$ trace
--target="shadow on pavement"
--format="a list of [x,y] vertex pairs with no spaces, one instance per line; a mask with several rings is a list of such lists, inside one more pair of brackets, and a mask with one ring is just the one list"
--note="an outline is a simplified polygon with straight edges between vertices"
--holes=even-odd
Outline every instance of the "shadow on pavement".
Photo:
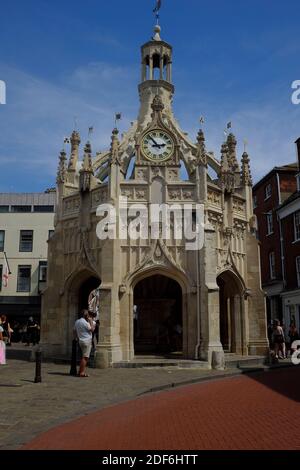
[[64,376],[71,377],[75,377],[77,376],[73,376],[68,373],[64,372],[47,372],[48,375]]
[[287,367],[275,369],[265,370],[254,369],[250,370],[246,368],[243,368],[243,374],[254,380],[278,393],[287,397],[288,398],[297,402],[300,402],[300,366],[296,366],[292,367]]
[[19,384],[0,384],[0,387],[6,387],[15,388],[20,387],[23,385]]

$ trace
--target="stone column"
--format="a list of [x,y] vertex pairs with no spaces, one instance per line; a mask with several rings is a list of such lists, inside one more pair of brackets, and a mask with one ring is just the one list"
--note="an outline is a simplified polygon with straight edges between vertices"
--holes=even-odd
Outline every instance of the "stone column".
[[215,229],[209,224],[207,224],[205,230],[205,239],[204,246],[200,253],[200,260],[201,270],[200,274],[201,296],[202,341],[200,349],[200,354],[202,359],[208,361],[209,365],[211,365],[212,361],[213,352],[219,352],[223,354],[223,348],[220,339],[220,316],[219,293],[219,288],[216,281],[216,239]]
[[162,55],[160,58],[160,79],[162,80],[164,79],[163,75],[164,63],[164,59]]
[[168,62],[167,67],[167,81],[170,83],[172,83],[172,62],[170,62],[172,61]]
[[147,66],[145,62],[142,63],[142,68],[141,81],[143,82],[147,80]]
[[241,354],[243,353],[242,340],[242,332],[241,311],[241,296],[237,294],[236,296],[235,294],[233,301],[234,307],[235,335],[235,350],[236,354]]
[[153,57],[152,55],[149,59],[149,80],[153,80]]

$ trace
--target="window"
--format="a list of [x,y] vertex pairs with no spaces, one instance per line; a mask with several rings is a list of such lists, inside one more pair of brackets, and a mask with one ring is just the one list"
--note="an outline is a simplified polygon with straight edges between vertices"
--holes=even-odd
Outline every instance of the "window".
[[45,213],[50,213],[54,212],[54,206],[52,205],[36,205],[38,206],[34,206],[34,212]]
[[40,261],[39,266],[39,282],[46,282],[47,278],[47,261]]
[[19,251],[22,252],[32,252],[33,250],[33,231],[29,230],[21,230],[20,233],[20,240]]
[[272,234],[274,229],[273,224],[273,215],[272,213],[268,213],[267,215],[266,213],[267,221],[267,235],[268,235]]
[[270,279],[272,279],[272,280],[276,279],[275,261],[275,253],[273,252],[269,254],[269,258],[270,274]]
[[18,266],[18,270],[17,291],[19,292],[30,292],[31,288],[31,266]]
[[297,181],[297,190],[300,191],[300,175],[299,173],[296,177]]
[[9,212],[9,206],[7,205],[0,205],[0,213],[5,213]]
[[265,188],[265,200],[270,198],[272,194],[272,188],[271,184],[268,184]]
[[49,230],[48,235],[48,239],[49,241],[52,237],[55,231],[53,230]]
[[300,211],[297,211],[294,215],[294,223],[295,241],[296,241],[300,240]]
[[299,288],[300,286],[300,256],[296,257],[296,266],[297,278],[297,283]]
[[253,196],[253,205],[254,209],[257,208],[257,196],[255,196],[257,195]]
[[5,232],[4,230],[0,230],[0,252],[3,252],[4,251],[5,237]]
[[11,212],[17,212],[22,213],[26,212],[31,212],[31,205],[15,205],[11,206]]
[[0,292],[2,289],[2,279],[3,271],[3,267],[4,266],[0,265]]

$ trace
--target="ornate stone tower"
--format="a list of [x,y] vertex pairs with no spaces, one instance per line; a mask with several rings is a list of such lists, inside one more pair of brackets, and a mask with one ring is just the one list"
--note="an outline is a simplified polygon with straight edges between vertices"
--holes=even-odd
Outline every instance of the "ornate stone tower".
[[[215,351],[219,357],[225,352],[245,355],[264,354],[268,346],[266,331],[265,302],[260,283],[259,248],[255,235],[252,202],[252,184],[248,154],[243,153],[241,169],[236,154],[237,141],[232,133],[222,145],[220,161],[206,150],[204,131],[200,129],[195,143],[185,133],[180,129],[172,110],[174,87],[172,83],[172,47],[161,39],[161,29],[156,25],[153,38],[142,47],[141,82],[139,86],[140,108],[138,119],[119,141],[117,128],[113,130],[110,149],[92,156],[91,144],[85,144],[83,160],[79,161],[80,135],[74,131],[71,138],[71,153],[67,164],[65,151],[61,152],[57,179],[58,191],[55,232],[49,243],[48,287],[43,296],[42,325],[42,343],[47,356],[70,355],[73,325],[81,308],[86,308],[89,293],[96,288],[100,288],[100,322],[99,339],[96,352],[96,364],[100,367],[109,367],[117,363],[130,362],[137,354],[173,354],[183,360],[197,360],[200,365],[210,368]],[[204,209],[203,231],[204,246],[195,251],[187,250],[187,237],[175,237],[176,224],[174,216],[170,216],[168,227],[169,236],[165,238],[162,225],[159,221],[156,236],[152,237],[151,227],[146,224],[146,237],[108,236],[119,229],[124,197],[128,204],[127,218],[132,222],[132,210],[141,204],[151,212],[152,204],[172,206],[180,210],[188,205],[194,215],[198,206]],[[105,211],[97,209],[101,204],[110,204],[117,214],[115,227],[108,223],[105,230],[107,237],[99,235],[99,225],[105,222]],[[214,171],[216,177],[211,177],[209,169]],[[192,225],[197,228],[196,220],[192,218]],[[188,178],[180,178],[184,171]]]

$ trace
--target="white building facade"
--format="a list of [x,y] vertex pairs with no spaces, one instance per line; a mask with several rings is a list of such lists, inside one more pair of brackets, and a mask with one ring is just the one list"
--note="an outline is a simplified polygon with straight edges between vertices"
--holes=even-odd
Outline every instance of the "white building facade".
[[[27,320],[29,316],[40,317],[41,293],[45,287],[46,283],[47,269],[48,241],[54,230],[54,216],[56,193],[52,191],[44,193],[30,193],[22,194],[4,193],[0,194],[0,313],[8,316],[10,320],[15,320],[23,322]],[[7,287],[2,281],[5,265],[5,254],[9,265],[10,273]]]

